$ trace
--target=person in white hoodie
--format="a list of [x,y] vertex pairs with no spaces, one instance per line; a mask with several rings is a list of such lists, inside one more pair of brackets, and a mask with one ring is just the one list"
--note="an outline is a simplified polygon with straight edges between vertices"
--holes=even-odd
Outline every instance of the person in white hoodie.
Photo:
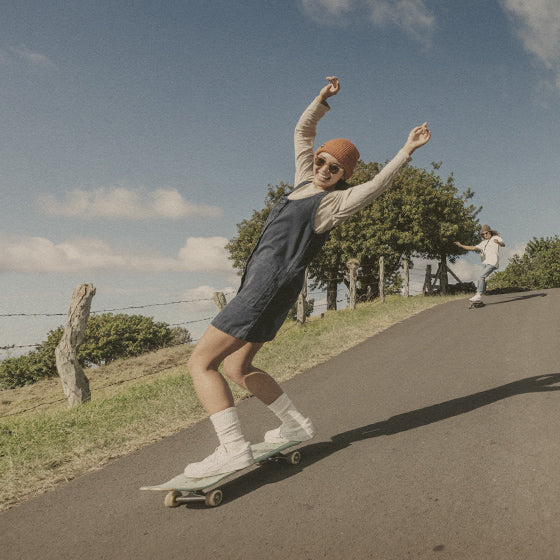
[[475,246],[466,246],[457,241],[454,244],[464,249],[470,251],[480,251],[483,263],[483,267],[477,283],[477,291],[475,295],[468,300],[471,302],[482,301],[482,297],[486,291],[486,280],[492,273],[498,269],[499,265],[499,251],[500,247],[506,247],[503,239],[499,236],[498,232],[494,230],[488,225],[483,225],[480,234],[482,238],[481,242]]

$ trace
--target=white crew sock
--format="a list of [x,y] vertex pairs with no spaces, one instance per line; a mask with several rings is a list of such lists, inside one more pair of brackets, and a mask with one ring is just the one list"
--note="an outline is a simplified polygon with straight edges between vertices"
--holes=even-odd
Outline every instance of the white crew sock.
[[210,416],[213,425],[220,443],[228,452],[236,450],[248,444],[247,443],[242,433],[237,411],[236,407],[231,407]]
[[289,428],[296,428],[303,425],[305,423],[306,419],[295,407],[291,401],[285,393],[281,393],[283,394],[268,406],[271,411]]

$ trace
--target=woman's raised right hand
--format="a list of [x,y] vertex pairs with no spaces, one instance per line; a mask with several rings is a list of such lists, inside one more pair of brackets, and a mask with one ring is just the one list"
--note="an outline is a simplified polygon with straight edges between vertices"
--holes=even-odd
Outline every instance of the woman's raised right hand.
[[328,77],[326,78],[330,83],[322,88],[320,92],[319,96],[318,96],[321,102],[325,101],[328,98],[335,95],[339,92],[340,88],[340,83],[337,77]]

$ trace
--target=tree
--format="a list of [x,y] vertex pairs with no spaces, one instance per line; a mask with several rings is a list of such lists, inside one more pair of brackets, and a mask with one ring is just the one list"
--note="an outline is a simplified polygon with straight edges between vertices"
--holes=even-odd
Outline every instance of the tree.
[[560,288],[560,238],[556,235],[552,237],[538,238],[534,237],[527,245],[522,256],[514,255],[511,259],[505,270],[494,273],[490,278],[488,284],[489,289],[527,288],[532,289]]
[[[322,252],[310,266],[310,273],[320,285],[327,288],[327,299],[331,306],[336,302],[336,290],[338,282],[346,276],[346,263],[351,257],[360,261],[359,287],[357,294],[359,299],[372,299],[378,295],[379,272],[379,257],[384,256],[386,281],[391,288],[400,283],[399,268],[402,259],[414,256],[440,260],[444,264],[449,258],[453,263],[462,252],[453,242],[459,238],[473,243],[480,228],[476,216],[481,211],[469,202],[475,194],[469,189],[461,194],[454,184],[452,173],[444,183],[435,172],[441,165],[433,163],[431,172],[410,165],[401,170],[388,190],[371,204],[334,229]],[[371,180],[381,169],[380,164],[359,162],[349,184],[354,185]]]
[[428,171],[411,166],[404,169],[396,179],[393,187],[378,200],[382,209],[379,218],[387,243],[399,249],[404,256],[409,257],[414,256],[439,260],[442,292],[447,289],[447,260],[453,263],[464,252],[453,243],[457,240],[466,240],[462,243],[475,244],[480,227],[477,217],[483,207],[475,207],[471,201],[475,193],[469,189],[461,193],[454,183],[454,177],[452,172],[445,182],[436,173],[442,163],[432,163],[432,170]]
[[[325,288],[327,292],[327,310],[333,310],[337,308],[338,283],[344,283],[349,286],[347,262],[352,259],[359,260],[359,271],[357,291],[357,299],[362,301],[372,299],[378,294],[379,270],[379,256],[385,256],[386,281],[390,284],[398,272],[400,253],[379,236],[380,219],[378,201],[377,200],[332,230],[326,243],[321,252],[309,266],[309,273],[313,280],[312,288]],[[366,164],[360,159],[351,178],[347,183],[350,187],[366,182],[374,178],[382,167],[376,162]]]

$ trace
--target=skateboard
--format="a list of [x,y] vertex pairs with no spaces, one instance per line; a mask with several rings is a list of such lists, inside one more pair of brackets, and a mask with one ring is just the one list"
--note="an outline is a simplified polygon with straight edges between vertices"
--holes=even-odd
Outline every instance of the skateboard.
[[255,464],[259,466],[268,462],[283,461],[293,465],[299,464],[302,455],[298,450],[285,454],[281,452],[302,443],[295,441],[281,443],[271,443],[263,442],[251,445],[254,461],[253,465],[229,472],[203,478],[189,478],[181,473],[163,484],[151,486],[143,486],[139,490],[160,491],[167,491],[164,501],[165,507],[177,507],[183,504],[194,502],[203,502],[208,506],[213,507],[218,506],[223,500],[223,491],[215,486],[222,480],[232,475],[252,468]]
[[485,304],[481,301],[469,301],[469,309],[477,308],[481,308],[485,306]]

